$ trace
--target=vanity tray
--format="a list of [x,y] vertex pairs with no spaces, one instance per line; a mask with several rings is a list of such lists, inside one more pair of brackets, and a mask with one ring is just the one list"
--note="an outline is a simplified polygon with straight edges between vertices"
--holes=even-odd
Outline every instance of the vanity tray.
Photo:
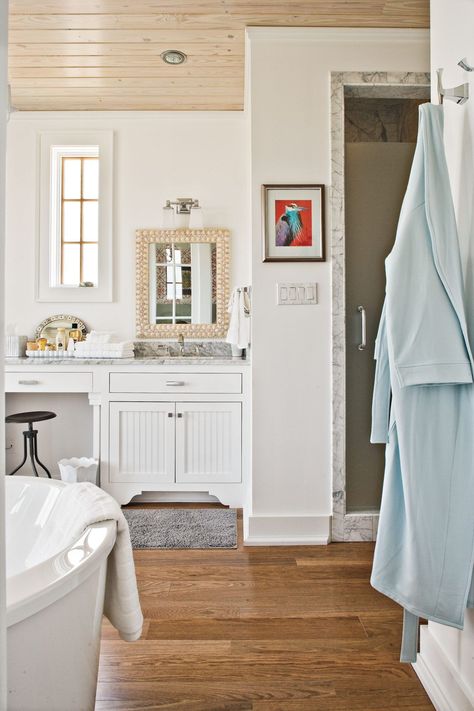
[[74,357],[74,352],[60,351],[54,351],[26,350],[26,356],[30,358],[40,359],[42,358],[51,359],[55,358],[60,359],[70,358]]

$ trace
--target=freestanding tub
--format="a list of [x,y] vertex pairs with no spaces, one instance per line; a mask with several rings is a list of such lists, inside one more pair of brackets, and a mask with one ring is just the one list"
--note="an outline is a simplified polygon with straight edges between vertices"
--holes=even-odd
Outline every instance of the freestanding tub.
[[67,522],[61,519],[61,495],[65,487],[75,485],[47,479],[15,476],[6,478],[7,603],[7,628],[8,711],[94,711],[107,558],[115,542],[116,532],[115,520],[89,526],[80,536],[68,530]]

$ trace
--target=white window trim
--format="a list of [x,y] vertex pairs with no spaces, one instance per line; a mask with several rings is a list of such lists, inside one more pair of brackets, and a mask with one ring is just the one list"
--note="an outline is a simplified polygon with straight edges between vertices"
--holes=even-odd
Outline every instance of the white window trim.
[[[39,172],[38,177],[39,209],[37,254],[36,300],[40,302],[60,302],[67,303],[84,302],[112,302],[113,296],[113,131],[70,131],[52,132],[48,131],[39,133]],[[57,238],[59,205],[53,206],[52,189],[57,196],[59,175],[52,157],[53,146],[57,157],[61,150],[79,150],[82,145],[86,150],[92,146],[99,146],[99,242],[98,287],[74,287],[51,284],[50,274],[57,272]]]

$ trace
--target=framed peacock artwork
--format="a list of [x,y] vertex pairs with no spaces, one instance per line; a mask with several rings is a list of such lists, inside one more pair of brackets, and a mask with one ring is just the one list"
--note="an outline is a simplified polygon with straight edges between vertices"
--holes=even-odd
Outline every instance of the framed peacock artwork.
[[263,241],[263,262],[312,261],[325,261],[324,208],[324,185],[262,185]]

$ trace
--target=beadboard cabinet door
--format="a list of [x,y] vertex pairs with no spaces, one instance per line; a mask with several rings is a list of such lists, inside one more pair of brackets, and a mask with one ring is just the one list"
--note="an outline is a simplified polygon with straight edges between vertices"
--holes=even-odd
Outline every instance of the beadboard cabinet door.
[[241,481],[241,402],[202,402],[184,403],[176,403],[176,482],[181,483],[199,482],[204,483],[235,483]]
[[119,483],[136,482],[153,482],[162,483],[175,481],[175,402],[110,402],[110,450],[109,455],[110,481]]

